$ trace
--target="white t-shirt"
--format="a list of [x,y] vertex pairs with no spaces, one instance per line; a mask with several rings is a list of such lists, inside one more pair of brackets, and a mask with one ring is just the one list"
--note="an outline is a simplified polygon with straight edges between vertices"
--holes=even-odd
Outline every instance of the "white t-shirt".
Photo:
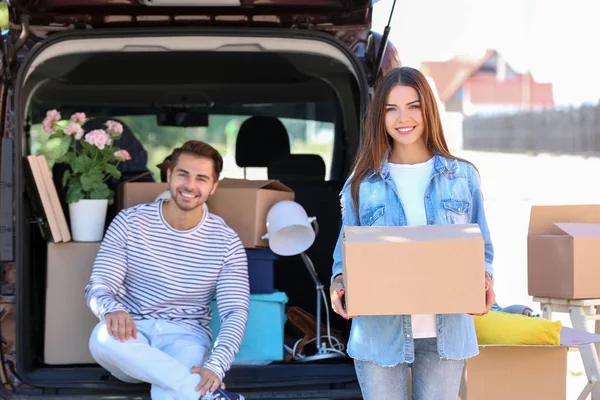
[[[432,158],[426,162],[415,164],[400,164],[388,163],[390,175],[394,182],[404,209],[407,220],[407,225],[411,226],[420,225],[427,225],[427,221],[424,201],[425,197],[425,192],[429,183],[434,164],[434,159]],[[436,320],[434,314],[416,314],[411,316],[412,324],[413,338],[425,338],[436,337]]]

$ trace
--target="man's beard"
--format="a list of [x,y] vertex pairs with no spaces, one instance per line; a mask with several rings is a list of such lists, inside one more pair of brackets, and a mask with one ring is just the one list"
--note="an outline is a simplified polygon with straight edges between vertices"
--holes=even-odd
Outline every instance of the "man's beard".
[[203,202],[201,197],[203,197],[201,193],[199,193],[197,198],[193,199],[193,202],[185,202],[182,195],[176,189],[175,193],[176,195],[171,194],[171,198],[173,199],[175,204],[180,210],[188,212],[195,210],[199,207],[202,207]]

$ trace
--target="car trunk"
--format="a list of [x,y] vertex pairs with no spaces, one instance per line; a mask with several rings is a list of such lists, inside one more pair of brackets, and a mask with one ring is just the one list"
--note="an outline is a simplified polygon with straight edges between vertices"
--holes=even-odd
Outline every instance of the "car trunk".
[[[152,114],[168,108],[190,108],[218,113],[242,112],[259,115],[265,108],[284,117],[297,117],[305,112],[303,107],[293,108],[285,105],[310,103],[319,105],[312,112],[313,119],[336,120],[335,145],[330,176],[324,191],[331,201],[320,205],[320,213],[334,217],[318,238],[319,243],[309,251],[321,280],[328,283],[333,249],[339,228],[338,190],[347,174],[358,143],[360,119],[367,97],[367,83],[360,63],[347,47],[329,35],[305,31],[244,29],[193,28],[129,29],[78,31],[56,34],[28,54],[20,69],[15,86],[17,132],[25,132],[16,138],[17,160],[31,152],[30,124],[40,122],[48,109],[56,108],[65,112],[84,111],[90,115],[118,115],[121,109],[131,113]],[[21,197],[16,203],[17,232],[16,245],[17,289],[17,373],[22,381],[49,395],[75,394],[80,395],[130,396],[147,392],[148,386],[127,384],[110,377],[105,370],[94,364],[49,365],[44,359],[46,309],[52,309],[45,296],[46,283],[47,245],[38,228],[39,215],[25,191],[25,171],[23,163],[17,163],[15,170],[17,193]],[[274,393],[284,396],[311,398],[353,398],[357,394],[356,380],[351,360],[347,357],[313,362],[275,362],[268,365],[234,365],[225,380],[229,389],[242,392],[249,398],[277,398]],[[278,288],[288,294],[290,307],[295,305],[314,313],[316,302],[312,281],[297,258],[279,260]],[[339,319],[332,318],[333,326],[347,333],[348,326]],[[83,287],[65,285],[65,290],[74,290],[83,293]],[[67,1],[46,2],[46,4],[71,4]],[[72,321],[72,326],[64,329],[76,329],[77,321]]]
[[380,65],[376,60],[382,44],[387,42],[387,37],[371,31],[372,7],[380,0],[97,0],[18,0],[11,3],[13,28],[17,31],[22,30],[21,39],[32,33],[31,40],[16,44],[27,52],[36,40],[54,32],[80,28],[90,29],[148,27],[163,29],[171,27],[247,27],[252,29],[263,28],[305,29],[325,32],[344,42],[360,59],[370,86],[377,78],[380,66],[384,71],[400,63],[396,50],[391,46],[387,46]]
[[58,29],[76,24],[84,26],[101,27],[143,25],[161,26],[172,25],[192,25],[247,26],[258,27],[262,26],[290,28],[305,27],[335,32],[352,31],[371,27],[371,9],[376,0],[143,0],[20,0],[13,3],[18,15],[25,15],[30,24]]
[[63,18],[67,15],[85,14],[90,15],[127,14],[149,14],[153,13],[172,14],[189,14],[198,12],[215,15],[226,13],[251,14],[258,13],[271,13],[279,15],[304,14],[320,14],[337,13],[339,18],[346,18],[353,13],[358,13],[370,10],[379,0],[17,0],[12,3],[19,12],[30,14],[47,22],[59,18]]

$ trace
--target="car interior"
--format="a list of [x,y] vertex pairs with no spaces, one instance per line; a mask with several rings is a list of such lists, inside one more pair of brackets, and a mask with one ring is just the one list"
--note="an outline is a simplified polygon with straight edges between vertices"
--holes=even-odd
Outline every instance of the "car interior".
[[[173,148],[189,139],[206,140],[224,151],[226,169],[221,177],[277,179],[294,191],[296,200],[310,216],[316,216],[319,227],[315,242],[307,252],[327,293],[331,276],[332,256],[341,224],[339,193],[348,174],[357,144],[363,98],[362,83],[347,60],[334,57],[327,53],[296,51],[289,52],[241,50],[231,46],[219,51],[181,51],[132,48],[128,51],[67,51],[37,60],[34,55],[23,73],[24,85],[16,97],[24,115],[23,125],[25,134],[17,144],[22,156],[51,149],[40,125],[48,110],[58,109],[65,119],[74,112],[85,112],[90,121],[121,120],[127,128],[120,145],[130,150],[136,163],[122,170],[123,176],[110,184],[113,190],[123,181],[161,181],[156,166]],[[23,381],[32,383],[51,393],[134,393],[147,391],[147,386],[120,382],[90,360],[88,355],[69,354],[68,362],[46,360],[47,346],[65,346],[63,353],[76,351],[68,345],[68,336],[85,328],[76,320],[70,321],[64,337],[53,341],[45,337],[45,326],[49,318],[63,318],[71,311],[54,307],[45,296],[48,279],[46,242],[39,226],[39,210],[25,191],[17,211],[21,232],[17,249],[22,252],[18,290],[19,295],[17,330],[23,338],[18,345],[18,373]],[[329,388],[353,384],[356,380],[353,365],[347,356],[323,361],[297,362],[291,359],[258,365],[234,365],[224,380],[230,390],[257,391],[278,387]],[[316,307],[315,285],[300,256],[278,257],[274,267],[275,287],[288,295],[287,307],[297,307],[314,315]],[[66,274],[61,276],[61,290],[77,292],[81,302],[77,307],[86,307],[81,282]],[[228,142],[226,128],[206,136],[216,121],[233,121],[237,122],[235,139]],[[68,213],[59,165],[53,165],[53,176],[67,219]],[[347,336],[350,324],[330,311],[331,328]],[[285,327],[285,343],[288,351],[302,335],[288,323]],[[306,144],[306,126],[328,127],[331,136],[313,134],[313,143]],[[106,224],[117,211],[110,205]],[[300,134],[291,132],[293,126],[301,126]],[[152,128],[144,128],[143,121],[152,123]],[[328,321],[323,311],[322,326]],[[17,168],[17,173],[24,179],[25,174]]]

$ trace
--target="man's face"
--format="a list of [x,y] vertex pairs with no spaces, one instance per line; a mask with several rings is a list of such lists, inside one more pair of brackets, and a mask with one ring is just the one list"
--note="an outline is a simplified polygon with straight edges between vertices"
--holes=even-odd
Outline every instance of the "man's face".
[[181,154],[175,166],[169,169],[167,176],[171,198],[179,209],[188,212],[202,206],[217,188],[219,181],[215,181],[214,170],[214,163],[210,158],[193,156],[188,154]]

